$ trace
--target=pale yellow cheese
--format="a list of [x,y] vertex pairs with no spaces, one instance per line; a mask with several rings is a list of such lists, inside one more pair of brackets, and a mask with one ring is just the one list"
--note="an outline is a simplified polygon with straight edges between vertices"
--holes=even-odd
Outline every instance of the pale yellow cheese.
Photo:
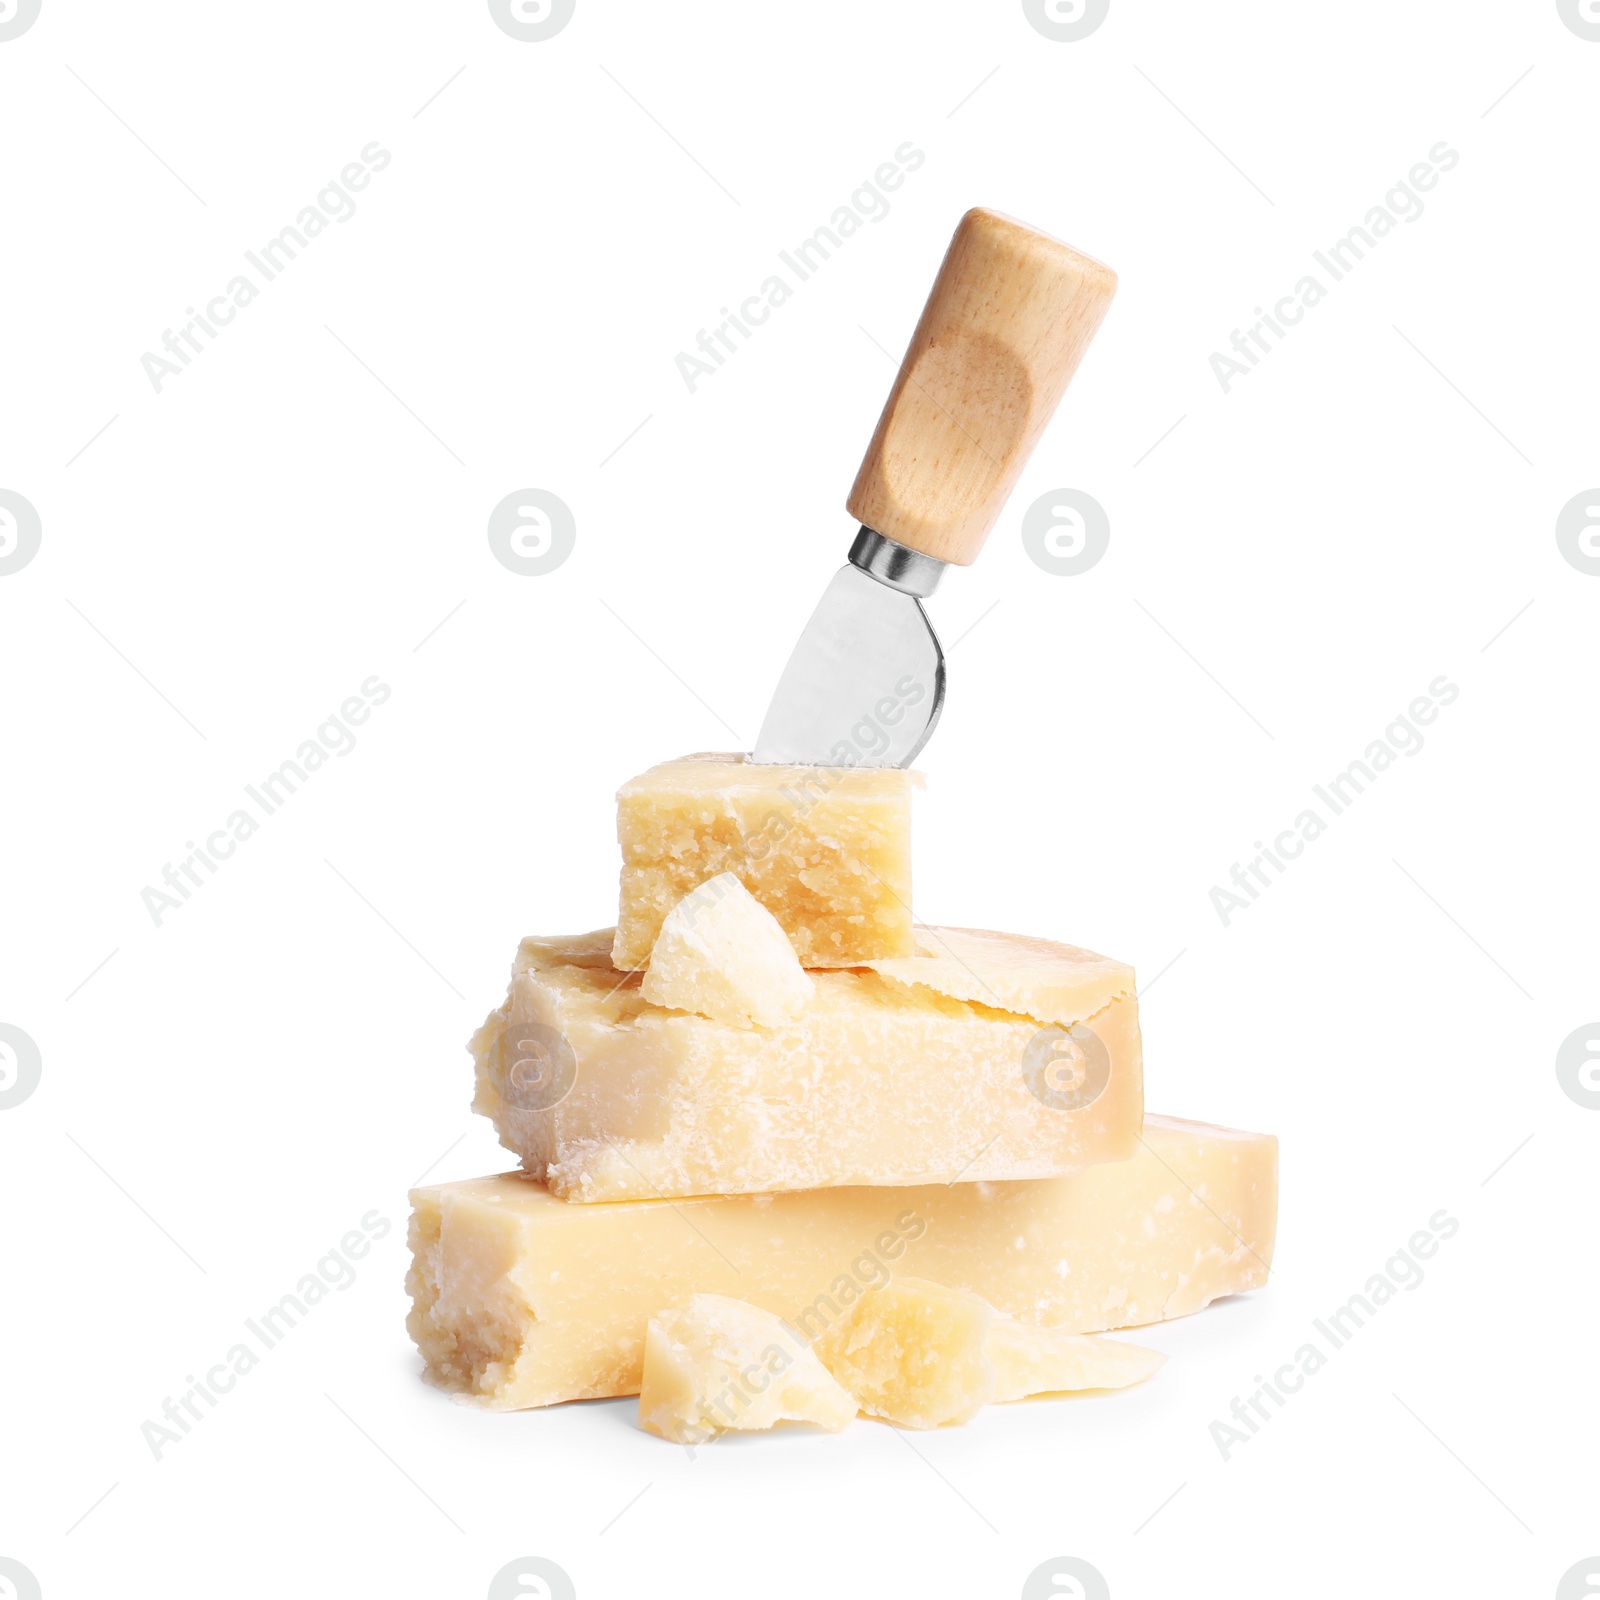
[[812,1422],[832,1432],[842,1429],[856,1416],[857,1403],[828,1371],[806,1341],[774,1314],[741,1300],[715,1294],[695,1294],[683,1305],[650,1318],[646,1331],[640,1399],[640,1422],[644,1428],[676,1443],[699,1444],[726,1430],[764,1430],[786,1420]]
[[869,1292],[819,1338],[816,1349],[823,1362],[867,1414],[919,1429],[966,1421],[989,1401],[1009,1401],[1037,1394],[1127,1386],[1149,1376],[1165,1359],[1158,1353],[1125,1343],[1029,1324],[996,1311],[980,1296],[915,1277],[900,1276]]
[[[1085,951],[1012,936],[930,929],[928,939],[953,941],[972,958],[910,957],[891,979],[862,969],[814,972],[814,994],[788,1023],[756,1030],[650,1004],[638,975],[614,971],[606,957],[609,933],[522,941],[506,1001],[470,1041],[477,1068],[476,1110],[492,1118],[503,1143],[562,1198],[581,1201],[1052,1176],[1133,1154],[1142,1116],[1142,1060],[1132,968]],[[1003,992],[1010,1011],[944,992],[973,984]]]
[[409,1328],[434,1383],[505,1410],[639,1390],[647,1322],[699,1292],[736,1296],[784,1318],[808,1341],[819,1338],[871,1288],[902,1272],[981,1295],[1001,1312],[1076,1334],[1137,1325],[1192,1313],[1214,1299],[1262,1285],[1272,1259],[1277,1205],[1277,1142],[1270,1137],[1151,1116],[1133,1157],[1061,1178],[1016,1182],[816,1190],[804,1193],[570,1205],[521,1172],[419,1189],[412,1196]]
[[687,894],[669,913],[656,940],[641,985],[641,996],[656,1006],[696,1013],[736,1027],[774,1027],[792,1018],[814,995],[815,983],[801,967],[793,947],[777,921],[731,873],[721,873]]
[[915,929],[914,955],[864,963],[891,982],[1029,1016],[1044,1022],[1071,1025],[1095,1013],[1107,992],[1132,993],[1134,973],[1129,965],[1080,948],[1033,937],[982,930],[926,926]]
[[1164,1354],[1131,1343],[1028,1324],[1015,1318],[997,1315],[989,1331],[985,1350],[996,1371],[995,1401],[1004,1402],[1044,1394],[1095,1389],[1119,1389],[1144,1380],[1164,1363]]
[[695,755],[654,767],[618,791],[618,833],[623,859],[619,913],[613,955],[619,969],[643,968],[668,913],[691,889],[728,870],[775,916],[805,967],[843,967],[912,953],[910,821],[912,789],[921,778],[902,769],[760,765],[738,755]]
[[823,1332],[816,1347],[823,1363],[847,1389],[865,1413],[909,1427],[928,1428],[967,1420],[995,1396],[996,1369],[984,1350],[995,1311],[981,1296],[917,1278],[900,1276],[864,1295],[838,1323]]

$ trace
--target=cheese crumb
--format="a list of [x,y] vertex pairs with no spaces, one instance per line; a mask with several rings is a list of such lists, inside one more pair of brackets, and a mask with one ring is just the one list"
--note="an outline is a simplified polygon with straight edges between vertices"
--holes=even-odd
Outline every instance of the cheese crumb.
[[912,1277],[900,1277],[862,1296],[846,1318],[825,1330],[816,1347],[823,1363],[854,1397],[864,1413],[920,1430],[966,1421],[994,1397],[997,1372],[985,1353],[985,1342],[995,1314],[989,1303],[976,1294]]
[[824,1364],[852,1394],[863,1412],[908,1427],[927,1428],[967,1421],[986,1403],[1011,1401],[1038,1394],[1124,1387],[1148,1377],[1166,1359],[1160,1353],[1127,1343],[1038,1326],[998,1312],[979,1295],[904,1276],[866,1294],[844,1319],[825,1330],[816,1346]]
[[724,1430],[765,1430],[784,1420],[813,1422],[832,1432],[846,1427],[856,1413],[856,1402],[826,1369],[800,1335],[775,1315],[741,1300],[702,1292],[675,1309],[652,1318],[647,1325],[639,1413],[642,1428],[682,1445],[703,1443]]
[[1094,1389],[1118,1389],[1144,1380],[1165,1362],[1164,1354],[1132,1343],[1026,1324],[1007,1316],[997,1316],[989,1331],[985,1351],[998,1372],[994,1401],[1004,1402],[1041,1394]]
[[757,901],[731,872],[715,876],[682,898],[666,917],[652,951],[640,991],[644,999],[660,1007],[696,1013],[739,1028],[776,1027],[793,1018],[815,994],[815,981],[802,969],[794,948],[775,917]]

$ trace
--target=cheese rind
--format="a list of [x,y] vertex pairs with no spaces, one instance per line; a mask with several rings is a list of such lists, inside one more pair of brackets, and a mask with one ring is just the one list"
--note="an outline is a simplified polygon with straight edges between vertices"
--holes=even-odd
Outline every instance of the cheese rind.
[[726,1430],[765,1430],[783,1421],[808,1421],[834,1432],[846,1427],[858,1412],[856,1402],[823,1365],[814,1350],[778,1317],[747,1302],[716,1294],[695,1294],[683,1305],[651,1318],[646,1331],[640,1397],[640,1426],[675,1443],[701,1443]]
[[[614,971],[605,955],[607,934],[522,941],[507,998],[472,1039],[477,1081],[474,1109],[492,1118],[503,1144],[565,1200],[590,1201],[1051,1176],[1130,1156],[1136,1150],[1143,1105],[1141,1049],[1132,969],[1086,952],[1003,935],[934,929],[928,935],[982,941],[964,982],[989,982],[1017,1007],[1029,1004],[1032,984],[1052,1018],[1072,1018],[1073,1038],[1054,1022],[948,995],[945,960],[904,961],[895,980],[867,970],[813,972],[814,994],[789,1021],[760,1031],[652,1005],[637,974]],[[1059,1044],[1085,1055],[1080,1039],[1092,1047],[1097,1074],[1076,1099],[1049,1086],[1065,1067],[1047,1054]],[[1020,980],[1006,965],[1012,947],[1020,948],[1028,977]]]
[[623,860],[613,959],[620,970],[645,967],[664,919],[683,896],[720,872],[731,871],[777,919],[805,967],[844,967],[912,953],[910,821],[912,790],[921,777],[899,768],[843,768],[755,764],[743,756],[706,754],[664,763],[625,784],[618,794],[618,834]]
[[698,1014],[737,1027],[775,1027],[790,1019],[814,996],[815,982],[801,967],[792,945],[773,915],[755,900],[732,873],[721,873],[690,892],[669,913],[655,942],[639,992],[654,1005]]
[[869,1288],[901,1272],[981,1295],[1002,1313],[1076,1334],[1132,1326],[1188,1314],[1217,1298],[1263,1285],[1273,1254],[1277,1196],[1277,1141],[1268,1137],[1151,1116],[1134,1157],[1061,1178],[1009,1183],[961,1183],[906,1189],[827,1189],[790,1194],[570,1205],[524,1173],[512,1173],[413,1191],[410,1329],[432,1382],[502,1410],[639,1391],[647,1321],[699,1292],[736,1296],[783,1317],[807,1339],[818,1339]]

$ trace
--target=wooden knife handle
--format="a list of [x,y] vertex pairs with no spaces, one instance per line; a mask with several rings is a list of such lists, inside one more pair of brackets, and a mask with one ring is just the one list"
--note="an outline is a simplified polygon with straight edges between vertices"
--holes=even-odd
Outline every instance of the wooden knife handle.
[[1100,262],[997,212],[977,207],[965,214],[955,232],[846,503],[860,523],[899,543],[946,562],[967,566],[975,560],[1105,314],[1116,287],[1116,275]]

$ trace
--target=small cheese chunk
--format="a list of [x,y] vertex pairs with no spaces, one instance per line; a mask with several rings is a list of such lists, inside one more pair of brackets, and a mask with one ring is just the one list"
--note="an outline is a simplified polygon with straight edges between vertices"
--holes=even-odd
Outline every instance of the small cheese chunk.
[[1044,1394],[1096,1389],[1116,1389],[1135,1384],[1150,1376],[1166,1359],[1162,1353],[1122,1341],[1065,1332],[1060,1329],[1026,1324],[1013,1317],[997,1315],[990,1329],[985,1350],[997,1373],[994,1401],[1003,1402]]
[[860,1298],[846,1318],[825,1331],[817,1347],[823,1363],[850,1392],[863,1412],[908,1427],[925,1429],[967,1420],[996,1395],[996,1370],[985,1351],[994,1309],[978,1295],[917,1278],[899,1277]]
[[856,1402],[827,1370],[804,1339],[778,1317],[747,1302],[715,1294],[695,1294],[684,1305],[651,1318],[646,1330],[640,1398],[640,1423],[646,1429],[676,1443],[699,1444],[725,1430],[761,1430],[786,1420],[812,1422],[832,1432],[845,1428],[857,1413]]
[[980,1296],[921,1279],[900,1276],[864,1296],[845,1319],[826,1330],[817,1347],[824,1364],[855,1398],[864,1412],[908,1427],[929,1428],[969,1420],[985,1403],[1010,1401],[1038,1394],[1127,1386],[1148,1376],[1164,1361],[1162,1354],[1136,1346],[1029,1324],[999,1313]]
[[804,967],[847,967],[878,959],[912,954],[910,794],[921,778],[903,769],[762,765],[738,755],[695,755],[658,766],[625,785],[618,794],[618,832],[623,858],[619,915],[612,958],[620,971],[645,967],[664,920],[685,894],[723,871],[731,871],[778,920]]
[[[581,1201],[1054,1176],[1134,1153],[1142,1116],[1142,1060],[1132,968],[1085,951],[1012,936],[931,929],[926,936],[964,951],[957,982],[945,957],[914,957],[897,963],[894,979],[864,969],[814,972],[812,997],[787,1021],[758,1030],[651,1003],[639,974],[617,972],[606,957],[609,933],[522,941],[507,999],[470,1041],[478,1072],[474,1108],[492,1119],[503,1143],[562,1198]],[[994,991],[990,1001],[951,996],[955,987]]]
[[736,876],[725,871],[693,890],[669,913],[656,940],[640,990],[644,999],[660,1007],[698,1014],[737,1027],[775,1027],[792,1018],[814,995],[816,985],[801,967],[793,947],[774,916],[750,895]]
[[647,1322],[701,1292],[736,1296],[786,1319],[805,1340],[817,1341],[874,1285],[903,1273],[980,1295],[1001,1312],[1073,1334],[1128,1327],[1192,1313],[1216,1298],[1264,1285],[1273,1254],[1277,1197],[1276,1139],[1150,1116],[1133,1156],[1066,1177],[998,1184],[963,1182],[902,1189],[838,1188],[795,1193],[571,1205],[525,1174],[514,1173],[417,1189],[412,1196],[409,1331],[423,1353],[430,1381],[500,1409],[639,1392]]

